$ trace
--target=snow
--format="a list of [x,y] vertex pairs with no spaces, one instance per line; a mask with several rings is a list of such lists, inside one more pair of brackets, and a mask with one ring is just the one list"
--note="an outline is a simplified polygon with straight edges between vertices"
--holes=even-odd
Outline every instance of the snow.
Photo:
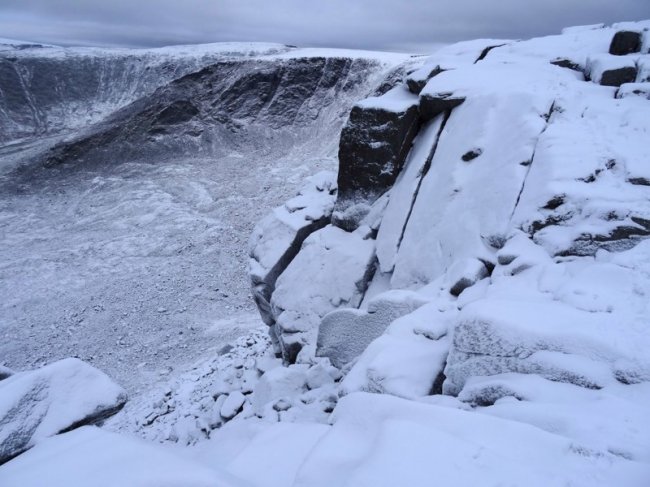
[[40,442],[44,439],[79,424],[96,422],[118,411],[126,401],[126,392],[102,372],[77,359],[70,358],[56,362],[37,370],[17,373],[0,382],[0,463],[5,461]]
[[90,485],[101,487],[127,486],[132,487],[243,487],[247,484],[226,473],[222,473],[175,454],[160,446],[124,435],[109,433],[94,427],[84,427],[50,439],[0,468],[0,484],[5,486],[42,487],[44,483],[50,487],[86,487]]
[[397,252],[402,238],[404,229],[409,218],[413,202],[422,180],[426,166],[431,161],[432,149],[437,140],[443,118],[440,116],[426,124],[413,142],[413,149],[409,154],[404,166],[390,192],[390,197],[379,228],[377,239],[377,256],[381,272],[385,273],[393,271]]
[[356,393],[341,399],[332,419],[333,427],[316,445],[298,472],[295,486],[388,486],[401,485],[418,486],[431,485],[432,479],[445,486],[488,485],[558,486],[570,484],[577,486],[614,485],[645,486],[650,472],[648,465],[627,460],[528,425],[450,408],[418,403],[383,395]]
[[418,105],[418,100],[417,96],[410,93],[405,85],[399,85],[382,95],[374,97],[369,97],[359,102],[356,106],[365,109],[383,110],[398,113],[403,113],[413,106]]

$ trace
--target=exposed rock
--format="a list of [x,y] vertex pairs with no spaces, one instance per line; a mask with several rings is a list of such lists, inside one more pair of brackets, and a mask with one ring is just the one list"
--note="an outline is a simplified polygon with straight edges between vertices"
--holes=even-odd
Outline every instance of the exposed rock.
[[451,266],[447,272],[446,279],[449,283],[449,290],[450,294],[457,297],[467,288],[472,286],[482,279],[488,276],[490,272],[483,261],[476,259],[459,259]]
[[126,393],[102,372],[77,359],[69,358],[32,371],[17,373],[0,383],[0,465],[33,446],[44,438],[88,424],[100,422],[120,410],[126,402]]
[[[354,58],[301,57],[269,60],[262,58],[244,61],[228,60],[214,63],[159,87],[156,91],[125,106],[100,122],[83,130],[77,135],[54,146],[44,159],[47,166],[68,162],[114,163],[115,159],[149,156],[167,157],[201,153],[214,154],[237,149],[240,144],[266,146],[269,138],[268,130],[272,128],[277,149],[288,149],[308,136],[323,142],[323,151],[332,151],[331,139],[344,122],[340,112],[341,98],[350,104],[367,93],[376,76],[387,68],[374,60]],[[317,123],[323,116],[338,123]],[[320,137],[313,130],[323,131]]]
[[334,366],[341,368],[357,358],[375,338],[379,337],[394,320],[413,311],[426,303],[425,299],[415,293],[407,291],[390,291],[381,294],[369,301],[366,310],[356,309],[342,309],[336,310],[326,315],[321,322],[319,328],[316,355],[322,357],[328,357]]
[[406,81],[409,91],[414,94],[419,95],[422,90],[430,78],[434,77],[444,71],[439,65],[432,68],[428,67],[423,68],[429,73],[422,77],[423,72],[417,71],[407,78]]
[[[341,133],[339,152],[338,195],[335,210],[342,213],[350,206],[362,203],[370,205],[393,184],[402,166],[419,127],[418,117],[417,98],[409,93],[402,85],[379,97],[369,98],[353,107],[348,121]],[[343,219],[338,221],[335,217],[332,222],[352,231],[354,225]]]
[[466,162],[472,161],[474,159],[478,157],[482,154],[482,149],[478,148],[476,148],[467,152],[461,156],[461,159]]
[[551,60],[551,64],[564,68],[565,68],[580,72],[583,72],[583,67],[581,66],[577,63],[569,59],[566,59],[562,58],[560,59],[556,59],[552,61]]
[[7,367],[0,365],[0,380],[3,380],[9,377],[14,374],[14,371]]
[[609,53],[613,55],[625,55],[640,52],[642,41],[642,33],[633,31],[617,31],[613,37],[609,49]]
[[270,302],[277,279],[298,253],[303,242],[313,232],[322,228],[328,223],[336,196],[335,173],[323,172],[309,178],[308,183],[295,198],[278,207],[255,227],[249,242],[250,272],[254,298],[264,322],[271,327],[276,323],[271,309]]
[[420,118],[425,121],[432,119],[443,112],[449,111],[463,103],[464,98],[455,96],[451,93],[426,93],[421,95],[420,100]]

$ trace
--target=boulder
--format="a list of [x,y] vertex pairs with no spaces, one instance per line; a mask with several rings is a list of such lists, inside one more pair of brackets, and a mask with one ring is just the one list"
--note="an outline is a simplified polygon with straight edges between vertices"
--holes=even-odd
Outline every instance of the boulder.
[[7,367],[0,365],[0,380],[3,380],[9,377],[14,374],[14,371]]
[[367,228],[363,227],[351,233],[331,225],[314,233],[306,239],[299,253],[278,279],[271,301],[272,310],[276,320],[276,329],[283,358],[288,362],[294,362],[298,354],[306,344],[315,346],[317,329],[323,316],[340,306],[359,307],[376,265],[374,240],[367,238]]
[[373,340],[380,336],[393,321],[401,316],[408,314],[426,303],[426,299],[414,292],[393,290],[381,294],[369,301],[366,310],[354,309],[341,309],[333,311],[324,317],[319,328],[316,355],[322,357],[328,357],[334,366],[341,368],[351,362],[359,356]]
[[102,372],[77,359],[68,358],[38,369],[14,374],[0,383],[0,465],[33,446],[44,438],[84,425],[97,423],[114,414],[122,408],[127,399],[125,391]]
[[587,70],[586,75],[592,81],[601,85],[606,86],[618,87],[625,83],[630,83],[635,82],[637,75],[637,67],[634,59],[627,57],[618,57],[611,55],[596,55],[589,58],[587,62]]
[[220,412],[221,417],[227,420],[231,419],[238,414],[241,410],[246,400],[245,396],[239,391],[234,391],[229,393],[221,405]]
[[633,31],[617,31],[613,37],[609,49],[609,53],[613,55],[627,55],[627,54],[640,52],[642,41],[642,33]]
[[[349,207],[359,203],[370,205],[383,193],[392,186],[403,165],[419,126],[418,115],[418,98],[409,92],[403,84],[381,96],[368,98],[353,107],[348,121],[341,133],[339,151],[338,196],[335,209],[340,215]],[[348,230],[353,230],[354,224],[345,219],[337,218],[335,213],[333,223]]]
[[423,93],[420,97],[420,116],[423,121],[431,120],[432,119],[443,112],[451,110],[465,101],[463,97],[454,96],[453,93],[442,92],[440,93]]
[[276,323],[271,309],[270,302],[277,278],[287,267],[297,254],[304,240],[312,233],[324,227],[328,223],[336,196],[336,175],[331,172],[323,171],[309,178],[306,185],[301,189],[298,195],[275,209],[256,226],[249,241],[250,266],[249,271],[254,299],[264,322],[271,327]]

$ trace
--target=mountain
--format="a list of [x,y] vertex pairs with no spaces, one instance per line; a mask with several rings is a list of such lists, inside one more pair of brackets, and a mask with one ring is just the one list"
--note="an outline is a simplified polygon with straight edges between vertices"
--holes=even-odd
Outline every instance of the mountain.
[[[101,429],[84,428],[43,440],[0,468],[0,482],[37,486],[44,473],[64,485],[99,483],[286,486],[503,485],[646,486],[650,478],[650,359],[650,258],[650,21],[566,28],[560,35],[518,41],[485,38],[446,46],[425,59],[347,53],[343,59],[291,50],[238,61],[224,60],[175,79],[105,117],[44,147],[25,149],[4,180],[36,195],[38,184],[53,188],[110,168],[113,179],[129,168],[123,161],[148,161],[138,184],[156,170],[202,153],[219,162],[234,150],[252,179],[254,170],[289,171],[281,167],[305,153],[325,160],[338,147],[338,173],[314,163],[298,194],[273,209],[252,230],[248,249],[251,292],[265,327],[245,333],[217,353],[204,353],[193,367],[130,402]],[[0,390],[36,380],[45,368],[30,372],[5,371]],[[150,442],[138,443],[124,433],[134,433]],[[269,154],[281,156],[274,166],[269,165]]]

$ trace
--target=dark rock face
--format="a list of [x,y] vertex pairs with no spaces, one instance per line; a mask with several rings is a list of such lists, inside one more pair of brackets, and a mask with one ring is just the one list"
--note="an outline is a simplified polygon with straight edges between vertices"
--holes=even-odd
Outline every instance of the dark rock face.
[[420,116],[423,121],[431,120],[441,113],[452,109],[460,105],[464,100],[464,98],[454,96],[450,93],[442,93],[440,94],[425,94],[420,96]]
[[[63,162],[92,161],[99,164],[118,157],[137,159],[144,155],[165,157],[236,149],[240,145],[258,145],[262,151],[268,143],[269,129],[275,130],[271,136],[283,140],[276,149],[284,147],[288,150],[308,132],[314,135],[311,127],[321,116],[341,120],[340,99],[349,96],[351,101],[364,95],[364,78],[380,68],[373,60],[338,58],[297,58],[278,61],[252,60],[219,62],[182,77],[121,109],[103,121],[91,127],[75,138],[55,146],[45,159],[46,166]],[[339,130],[335,123],[317,128],[334,132]]]
[[[363,108],[356,105],[352,110],[348,121],[341,133],[339,150],[338,196],[335,211],[340,212],[360,202],[370,205],[383,193],[391,187],[403,165],[414,138],[419,128],[418,106],[413,106],[402,112],[395,112],[377,108]],[[333,222],[345,229],[353,230],[353,223]]]
[[640,32],[628,31],[618,31],[614,36],[610,44],[609,53],[615,55],[623,55],[640,52],[642,41],[642,35]]
[[607,70],[602,73],[600,84],[604,86],[620,87],[623,83],[631,83],[635,81],[637,74],[637,69],[633,67],[625,67],[617,69]]
[[202,61],[190,58],[173,62],[168,59],[145,54],[122,53],[109,56],[82,55],[55,57],[13,57],[0,55],[0,85],[2,92],[0,99],[0,142],[37,135],[52,134],[80,126],[89,118],[96,120],[150,93],[173,80],[199,68]]

